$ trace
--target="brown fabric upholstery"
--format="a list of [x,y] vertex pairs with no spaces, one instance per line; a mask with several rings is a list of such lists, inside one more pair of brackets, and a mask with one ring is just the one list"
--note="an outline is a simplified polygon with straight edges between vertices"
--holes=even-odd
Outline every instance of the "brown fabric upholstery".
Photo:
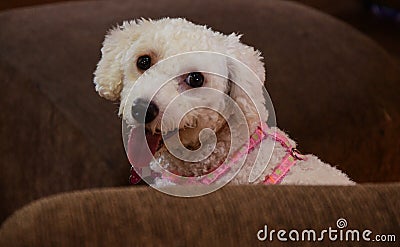
[[[2,75],[3,90],[13,93],[8,97],[0,97],[0,103],[10,114],[0,114],[2,143],[0,183],[0,219],[3,220],[5,216],[28,202],[48,194],[75,189],[93,187],[115,186],[119,180],[122,185],[127,179],[127,173],[129,173],[129,167],[119,169],[115,169],[99,151],[71,121],[33,84],[31,80],[8,66],[0,66],[0,71]],[[124,158],[124,152],[119,155]]]
[[117,106],[98,97],[92,84],[92,73],[99,58],[101,43],[108,28],[123,20],[142,17],[151,18],[184,16],[195,22],[205,24],[226,33],[239,32],[244,34],[243,41],[260,49],[266,58],[268,77],[267,88],[271,95],[276,109],[278,125],[299,142],[301,151],[314,153],[324,160],[337,165],[357,181],[400,181],[400,157],[397,153],[400,148],[400,125],[398,96],[400,92],[400,69],[381,48],[355,30],[332,18],[316,11],[290,2],[257,0],[248,1],[236,0],[213,1],[209,0],[181,1],[125,1],[119,0],[56,4],[47,6],[8,11],[0,14],[0,75],[3,94],[0,98],[1,111],[0,147],[0,220],[30,201],[58,192],[97,187],[127,185],[129,166],[123,150],[120,132],[120,121],[116,115]]
[[[318,232],[329,227],[336,229],[336,221],[341,218],[347,220],[348,225],[345,229],[372,230],[371,238],[378,234],[400,234],[399,224],[400,220],[400,184],[388,184],[384,185],[369,185],[349,187],[283,186],[228,186],[214,193],[197,198],[178,198],[160,193],[150,187],[95,190],[60,195],[38,201],[18,211],[4,223],[0,231],[0,246],[133,246],[282,246],[275,236],[273,242],[259,242],[256,233],[267,224],[269,230],[292,229],[300,230],[313,229]],[[393,246],[393,243],[385,245],[368,242],[332,242],[326,237],[324,242],[292,242],[290,246]]]

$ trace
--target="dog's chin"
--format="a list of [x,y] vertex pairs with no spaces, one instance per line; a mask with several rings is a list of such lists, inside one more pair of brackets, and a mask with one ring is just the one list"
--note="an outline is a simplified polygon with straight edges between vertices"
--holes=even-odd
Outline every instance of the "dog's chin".
[[[144,127],[136,127],[131,129],[128,142],[128,158],[132,165],[138,168],[148,167],[154,158],[157,164],[163,168],[177,175],[189,177],[200,176],[210,173],[218,167],[223,161],[225,159],[230,147],[229,148],[230,138],[229,127],[222,127],[217,133],[217,141],[215,149],[210,156],[198,162],[194,162],[184,161],[171,154],[164,143],[163,139],[167,139],[174,135],[179,134],[183,146],[190,150],[197,150],[201,145],[197,136],[192,134],[199,132],[191,128],[185,128],[173,130],[168,132],[163,135],[159,131],[153,132],[149,130],[145,130]],[[142,134],[144,130],[145,135]],[[190,137],[185,139],[184,137]]]
[[[170,172],[177,175],[187,177],[193,177],[205,175],[211,172],[220,166],[226,158],[229,151],[230,138],[229,127],[225,128],[223,126],[217,133],[217,142],[214,151],[206,158],[200,161],[196,162],[184,161],[172,155],[162,141],[160,144],[154,155],[154,157],[158,165]],[[190,150],[197,150],[201,145],[198,139],[190,139],[183,140],[181,139],[183,146]],[[180,132],[184,132],[186,130],[180,130]]]
[[[197,138],[189,140],[190,139],[184,139],[181,137],[186,135],[185,134],[191,129],[185,128],[180,128],[182,129],[177,129],[169,131],[163,135],[159,134],[162,133],[159,131],[155,131],[157,132],[152,134],[151,133],[152,137],[148,139],[152,140],[155,139],[155,140],[159,140],[158,145],[157,143],[153,143],[150,145],[154,145],[158,146],[155,149],[155,153],[160,152],[160,151],[164,146],[165,148],[164,140],[168,139],[174,135],[179,134],[180,140],[182,144],[185,148],[189,150],[194,151],[200,148],[201,145],[199,139]],[[145,136],[150,135],[150,131],[146,131],[147,135]],[[149,141],[148,144],[149,146]]]

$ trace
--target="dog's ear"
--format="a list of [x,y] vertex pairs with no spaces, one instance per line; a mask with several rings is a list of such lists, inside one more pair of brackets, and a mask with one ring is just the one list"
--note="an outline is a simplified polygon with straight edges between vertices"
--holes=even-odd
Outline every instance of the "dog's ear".
[[234,59],[228,59],[228,75],[230,82],[231,80],[230,96],[239,106],[245,115],[248,122],[249,126],[257,125],[261,121],[267,121],[268,117],[268,113],[265,104],[265,88],[264,90],[265,72],[264,64],[262,61],[261,53],[252,47],[245,45],[240,42],[240,37],[235,34],[228,35],[229,42],[228,46],[228,54]]
[[134,40],[137,39],[137,34],[134,29],[137,24],[135,20],[129,22],[125,22],[121,25],[108,31],[101,50],[102,56],[94,73],[94,82],[96,90],[99,94],[101,96],[109,100],[115,100],[119,99],[122,88],[123,70],[122,65],[122,61],[127,50]]

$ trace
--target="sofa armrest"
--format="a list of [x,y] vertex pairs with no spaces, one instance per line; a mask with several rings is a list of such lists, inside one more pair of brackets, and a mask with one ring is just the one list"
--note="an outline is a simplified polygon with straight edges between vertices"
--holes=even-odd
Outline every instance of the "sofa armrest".
[[[282,244],[275,234],[273,242],[257,240],[257,233],[267,225],[269,230],[312,229],[319,232],[330,227],[337,230],[336,221],[341,218],[347,220],[348,225],[345,229],[372,230],[371,238],[377,234],[399,234],[400,210],[400,183],[396,184],[361,185],[347,187],[317,186],[227,186],[210,195],[194,198],[180,198],[163,194],[149,187],[124,188],[83,191],[58,195],[37,201],[18,211],[4,222],[0,231],[0,246],[214,246],[266,246],[278,246]],[[325,240],[317,244],[325,246],[353,246],[360,242],[362,246],[370,246],[373,242],[330,241],[326,235]],[[295,246],[310,246],[310,242],[298,241]]]

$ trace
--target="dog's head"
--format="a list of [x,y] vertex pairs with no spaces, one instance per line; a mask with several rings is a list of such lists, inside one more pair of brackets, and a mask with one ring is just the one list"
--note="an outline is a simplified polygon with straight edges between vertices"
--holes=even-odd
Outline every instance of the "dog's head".
[[[244,114],[251,132],[259,122],[267,120],[268,114],[264,104],[263,85],[265,78],[265,72],[260,52],[240,42],[240,36],[234,34],[226,35],[216,32],[203,26],[196,25],[183,19],[171,19],[167,18],[155,21],[144,20],[125,22],[120,26],[109,31],[104,41],[102,50],[102,57],[95,72],[94,82],[98,93],[107,100],[121,100],[119,112],[127,123],[134,128],[145,125],[147,141],[153,153],[159,148],[159,137],[161,133],[172,132],[179,129],[179,137],[183,145],[189,149],[194,150],[199,147],[199,132],[205,128],[209,128],[217,132],[226,125],[226,119],[219,113],[212,109],[217,107],[220,111],[224,111],[227,105],[224,98],[210,95],[199,95],[194,92],[191,97],[186,96],[185,100],[180,103],[190,106],[193,110],[182,115],[177,106],[174,111],[165,111],[168,105],[174,98],[191,89],[203,87],[217,90],[227,95],[236,102]],[[196,63],[178,59],[174,62],[162,66],[162,61],[180,54],[197,51],[219,53],[227,56],[215,56],[203,53],[197,67]],[[144,78],[148,81],[155,81],[164,77],[168,81],[153,95],[154,84],[142,85],[137,88],[133,87],[139,78]],[[180,74],[173,78],[169,78],[171,70]],[[199,102],[206,105],[210,108],[196,108]],[[253,74],[248,74],[241,66],[248,67]],[[218,71],[218,75],[214,73],[207,73],[207,71]],[[182,116],[180,123],[173,123]],[[129,97],[132,104],[127,104]],[[161,121],[166,124],[161,128]]]

